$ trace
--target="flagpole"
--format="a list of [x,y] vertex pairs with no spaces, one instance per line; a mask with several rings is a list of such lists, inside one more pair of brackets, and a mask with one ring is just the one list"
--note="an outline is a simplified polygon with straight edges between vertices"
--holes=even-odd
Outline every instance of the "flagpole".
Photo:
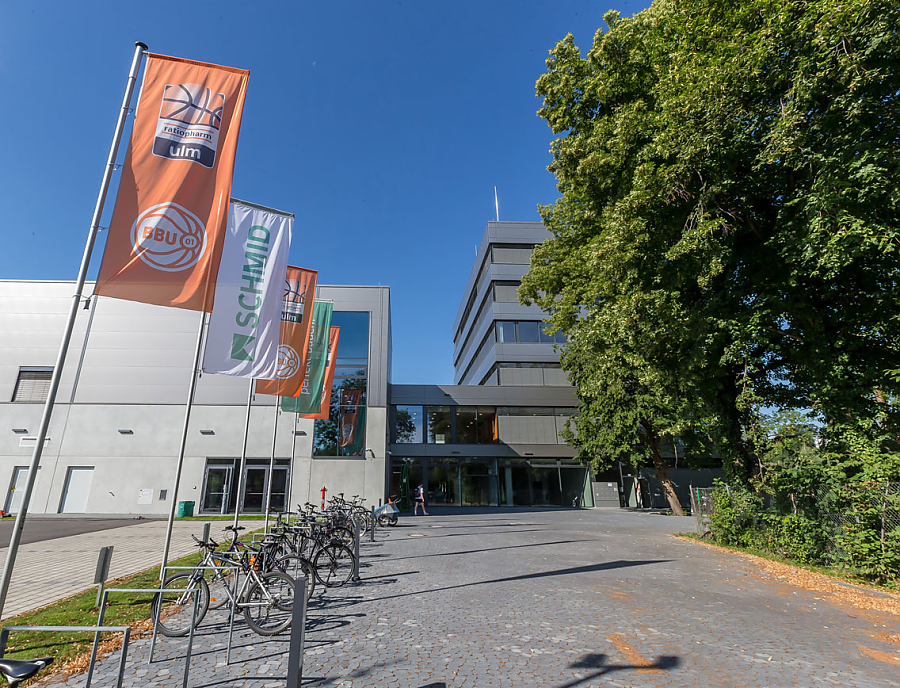
[[297,422],[298,418],[297,414],[292,414],[292,437],[291,454],[287,479],[285,503],[285,510],[290,512],[291,508],[290,502],[292,493],[294,466],[295,449],[296,447]]
[[0,617],[4,607],[28,510],[50,420],[71,338],[92,253],[113,171],[133,92],[144,51],[148,50],[148,46],[141,42],[136,42],[125,91],[91,223],[77,279],[76,286],[62,340],[51,378],[50,386],[42,415],[22,500],[12,532],[0,583]]
[[205,313],[201,312],[200,320],[191,371],[191,376],[176,468],[174,483],[170,497],[170,508],[160,572],[160,581],[165,582],[164,576],[169,554],[178,494],[183,466],[190,419],[198,375],[205,320]]
[[238,521],[241,509],[244,471],[250,421],[251,405],[255,384],[255,379],[251,378],[248,392],[243,439],[239,468],[239,472],[235,513],[233,525],[236,529],[238,525]]
[[272,447],[269,466],[267,486],[266,507],[265,515],[264,532],[268,531],[269,514],[271,505],[272,487],[274,472],[277,432],[278,420],[280,401],[281,396],[276,396],[275,415],[273,426]]

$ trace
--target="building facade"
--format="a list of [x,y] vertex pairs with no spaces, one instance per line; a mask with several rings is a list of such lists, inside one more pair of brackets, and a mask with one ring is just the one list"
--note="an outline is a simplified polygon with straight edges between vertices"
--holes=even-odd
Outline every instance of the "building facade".
[[518,302],[517,288],[528,269],[533,248],[551,236],[541,223],[527,222],[488,222],[453,326],[455,384],[460,385],[524,386],[568,386],[568,381],[559,364],[559,356],[555,346],[565,342],[560,333],[549,335],[545,332],[544,312],[535,305],[524,306]]
[[[323,421],[300,419],[294,414],[277,411],[276,397],[252,395],[246,464],[240,477],[240,458],[250,380],[218,375],[199,375],[189,428],[183,474],[177,496],[172,491],[200,313],[93,296],[88,289],[78,315],[29,510],[36,513],[100,513],[159,515],[167,513],[172,500],[193,501],[199,513],[232,513],[240,497],[243,512],[261,512],[271,481],[274,509],[318,500],[322,486],[332,493],[360,494],[376,504],[383,497],[387,480],[388,402],[391,342],[389,287],[320,286],[317,298],[334,301],[334,324],[341,327],[330,419]],[[5,488],[3,508],[14,513],[17,509],[74,286],[72,282],[0,281],[0,489]],[[363,388],[364,438],[350,456],[337,439],[341,388]],[[268,470],[274,442],[276,460],[273,473]]]
[[403,495],[405,480],[414,487],[422,482],[431,506],[594,506],[589,470],[574,459],[575,451],[559,437],[568,419],[575,413],[577,402],[559,363],[557,345],[564,342],[559,335],[550,336],[544,332],[544,313],[537,307],[518,304],[517,288],[528,268],[533,248],[551,236],[541,223],[513,222],[488,222],[453,325],[455,385],[391,385],[391,495]]

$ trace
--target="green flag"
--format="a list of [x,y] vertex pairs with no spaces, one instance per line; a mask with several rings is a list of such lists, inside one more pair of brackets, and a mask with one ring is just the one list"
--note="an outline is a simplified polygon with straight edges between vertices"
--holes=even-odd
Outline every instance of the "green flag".
[[306,372],[299,396],[295,397],[282,397],[282,410],[295,413],[309,413],[318,412],[320,404],[324,378],[327,366],[327,352],[333,309],[333,304],[329,302],[315,302],[310,330],[309,349]]

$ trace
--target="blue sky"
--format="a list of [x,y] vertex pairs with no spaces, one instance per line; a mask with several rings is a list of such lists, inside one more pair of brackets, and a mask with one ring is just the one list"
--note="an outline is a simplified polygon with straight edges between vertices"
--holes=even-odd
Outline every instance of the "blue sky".
[[[236,163],[233,195],[296,213],[292,263],[319,270],[319,283],[391,285],[395,383],[452,383],[452,325],[485,223],[494,217],[493,186],[498,186],[501,220],[538,221],[537,204],[553,203],[557,195],[553,177],[546,170],[551,132],[538,116],[534,87],[550,48],[570,31],[585,51],[608,8],[630,15],[648,3],[568,0],[403,1],[211,3],[165,6],[156,3],[38,2],[6,0],[0,6],[0,131],[5,132],[0,167],[0,203],[4,209],[0,277],[15,279],[75,279],[136,39],[144,41],[155,52],[249,69],[251,74]],[[95,277],[103,245],[102,234],[88,277]],[[110,196],[104,220],[111,214],[114,196]]]

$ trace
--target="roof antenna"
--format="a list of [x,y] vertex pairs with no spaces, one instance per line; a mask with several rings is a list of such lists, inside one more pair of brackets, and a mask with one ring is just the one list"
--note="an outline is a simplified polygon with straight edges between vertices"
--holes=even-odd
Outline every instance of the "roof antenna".
[[499,222],[499,207],[497,191],[497,187],[495,186],[494,185],[495,207],[496,217],[496,221]]

